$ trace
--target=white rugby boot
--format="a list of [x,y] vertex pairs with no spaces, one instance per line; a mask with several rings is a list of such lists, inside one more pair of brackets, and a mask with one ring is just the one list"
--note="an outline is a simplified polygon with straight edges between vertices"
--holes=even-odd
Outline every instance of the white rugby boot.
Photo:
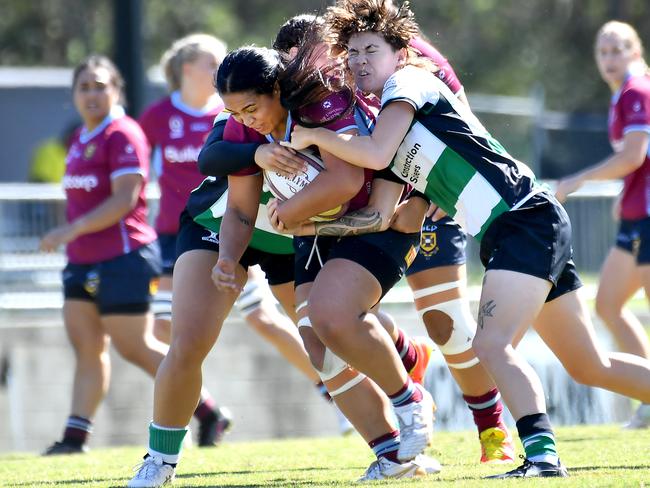
[[436,474],[440,472],[442,468],[441,464],[437,459],[427,455],[423,454],[419,454],[414,458],[413,462],[423,468],[426,474]]
[[162,458],[159,457],[149,456],[137,467],[138,470],[135,476],[131,479],[127,485],[128,488],[157,488],[172,482],[175,476],[175,471],[174,467],[163,463]]
[[623,425],[623,429],[644,429],[650,427],[650,404],[642,403],[637,409],[634,414],[627,423]]
[[400,444],[397,456],[400,461],[409,461],[413,459],[425,449],[431,443],[433,427],[433,400],[429,392],[424,389],[421,385],[415,383],[415,387],[421,391],[423,398],[418,402],[414,402],[394,409],[399,424],[400,434]]
[[382,456],[369,465],[364,475],[356,481],[361,483],[371,481],[389,479],[411,478],[425,476],[426,472],[425,469],[413,461],[409,461],[405,463],[401,464],[393,462]]

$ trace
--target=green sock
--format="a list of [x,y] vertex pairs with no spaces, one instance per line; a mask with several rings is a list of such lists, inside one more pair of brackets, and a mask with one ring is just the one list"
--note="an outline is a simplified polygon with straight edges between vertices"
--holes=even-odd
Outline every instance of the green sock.
[[542,461],[557,464],[558,458],[557,450],[553,433],[551,432],[541,432],[525,438],[521,439],[525,452],[525,457],[531,461]]
[[176,456],[180,453],[182,446],[183,440],[188,430],[187,428],[161,428],[153,424],[153,421],[149,427],[149,448],[152,450],[165,455]]

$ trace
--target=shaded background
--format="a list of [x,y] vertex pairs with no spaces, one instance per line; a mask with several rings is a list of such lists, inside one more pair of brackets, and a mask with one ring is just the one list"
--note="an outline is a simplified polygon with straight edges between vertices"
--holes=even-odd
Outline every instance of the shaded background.
[[[608,153],[605,118],[609,96],[607,87],[600,79],[592,56],[595,32],[606,21],[614,18],[630,22],[638,29],[642,39],[650,39],[650,1],[641,0],[413,0],[412,5],[423,31],[451,62],[469,94],[469,98],[485,125],[515,156],[529,163],[541,177],[554,178],[590,164]],[[175,38],[200,30],[221,37],[233,48],[246,43],[269,45],[282,22],[299,12],[318,12],[333,1],[289,0],[278,2],[267,0],[185,0],[181,1],[147,0],[0,0],[0,111],[0,140],[5,152],[0,171],[0,181],[25,181],[31,152],[42,138],[59,135],[76,117],[70,101],[69,72],[60,70],[32,71],[35,66],[70,68],[92,51],[111,55],[125,69],[124,61],[135,60],[135,75],[147,71],[147,81],[141,89],[132,82],[131,89],[141,90],[129,110],[137,115],[142,107],[165,92],[154,68],[163,52]],[[127,38],[134,11],[136,16],[132,39]],[[130,39],[137,45],[135,51],[124,48]],[[508,96],[516,99],[498,100],[494,96]],[[33,67],[18,71],[8,67]],[[476,95],[489,95],[484,100]]]

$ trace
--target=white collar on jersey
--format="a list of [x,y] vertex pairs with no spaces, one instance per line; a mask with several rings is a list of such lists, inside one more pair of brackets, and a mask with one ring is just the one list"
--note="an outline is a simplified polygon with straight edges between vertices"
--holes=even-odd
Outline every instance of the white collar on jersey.
[[80,142],[84,144],[100,133],[113,121],[120,118],[125,116],[125,111],[123,107],[119,105],[115,105],[111,108],[109,113],[96,128],[91,131],[87,131],[86,127],[84,126],[81,131],[79,138]]
[[[283,140],[284,141],[289,141],[291,136],[292,124],[292,119],[291,114],[289,111],[287,116],[285,134]],[[265,136],[268,141],[271,142],[276,142],[275,138],[270,134],[266,134]]]
[[217,108],[221,101],[220,97],[215,93],[204,106],[198,109],[191,107],[183,102],[180,91],[175,91],[170,94],[171,105],[190,116],[199,117],[203,116]]

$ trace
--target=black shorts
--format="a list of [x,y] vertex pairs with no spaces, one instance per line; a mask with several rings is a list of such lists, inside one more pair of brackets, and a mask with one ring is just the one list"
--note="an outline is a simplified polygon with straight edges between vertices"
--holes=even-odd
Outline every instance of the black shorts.
[[[259,265],[266,275],[267,282],[271,286],[292,282],[294,278],[294,254],[273,254],[248,247],[239,262],[246,270],[251,266]],[[176,250],[179,257],[185,252],[198,249],[208,250],[219,253],[219,235],[212,231],[198,224],[184,211],[180,217],[180,226],[177,238],[177,246]]]
[[487,270],[496,269],[515,271],[548,280],[553,284],[546,301],[550,301],[582,286],[572,259],[571,232],[571,224],[565,210],[554,197],[546,193],[540,193],[530,198],[523,208],[507,212],[501,215],[489,226],[482,239],[480,249],[480,259]]
[[641,265],[650,264],[650,217],[637,220],[621,220],[616,238],[616,242],[615,246],[630,253],[635,257],[637,264]]
[[[419,233],[405,234],[390,229],[383,232],[341,238],[335,237],[319,236],[316,242],[323,263],[335,258],[346,259],[362,266],[372,274],[378,281],[382,289],[382,298],[404,275],[405,271],[415,258],[419,242]],[[321,268],[320,263],[315,252],[310,262],[309,258],[314,242],[314,237],[296,237],[294,240],[296,275],[295,285],[313,282]]]
[[157,242],[153,242],[127,254],[105,261],[94,264],[76,264],[68,263],[62,273],[65,299],[77,299],[91,301],[97,305],[100,315],[121,314],[143,314],[147,312],[161,272],[161,264],[160,251]]
[[419,251],[415,260],[405,273],[407,277],[419,272],[444,266],[459,265],[466,263],[466,253],[467,237],[465,233],[457,223],[449,217],[445,217],[433,223],[430,218],[426,218],[422,227]]
[[162,234],[158,233],[158,241],[161,252],[162,262],[162,275],[172,275],[176,259],[176,246],[177,234]]

